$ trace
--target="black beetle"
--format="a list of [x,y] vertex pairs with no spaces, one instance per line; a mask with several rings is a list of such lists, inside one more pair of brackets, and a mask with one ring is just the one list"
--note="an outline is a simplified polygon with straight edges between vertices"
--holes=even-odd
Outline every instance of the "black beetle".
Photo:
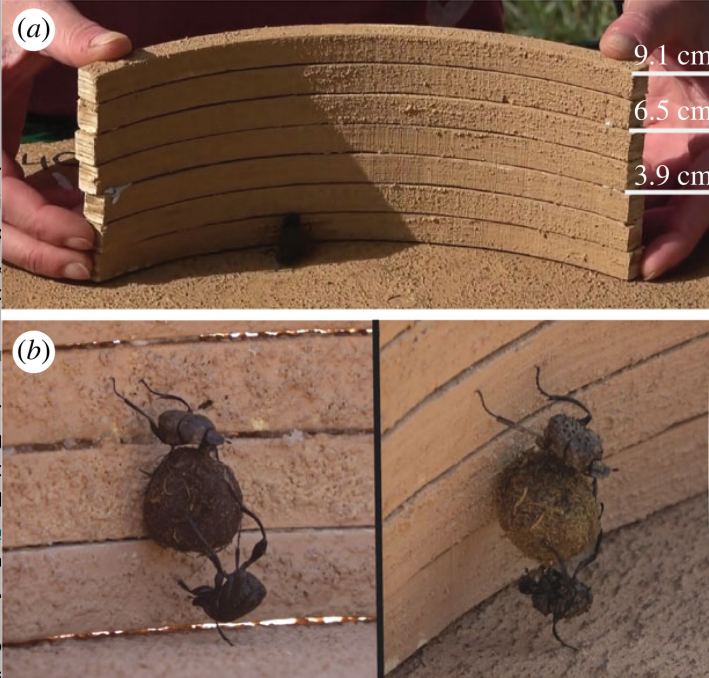
[[231,573],[225,572],[217,555],[204,538],[192,519],[188,521],[204,545],[206,554],[214,565],[217,571],[214,581],[214,586],[201,586],[191,589],[180,579],[177,584],[193,596],[192,604],[201,607],[208,616],[216,621],[217,630],[221,636],[229,645],[233,645],[225,635],[218,623],[232,622],[257,608],[266,596],[266,588],[256,576],[247,571],[248,567],[264,555],[267,548],[267,539],[264,527],[258,517],[247,509],[242,507],[243,512],[250,516],[258,523],[262,536],[261,540],[255,545],[248,560],[240,565],[240,545],[241,529],[239,529],[235,557],[235,570]]
[[160,399],[169,399],[176,400],[184,404],[187,410],[166,410],[159,415],[157,423],[145,412],[116,390],[115,378],[111,377],[114,391],[127,405],[147,419],[154,434],[160,441],[170,446],[171,450],[177,446],[194,444],[198,446],[200,450],[207,452],[213,450],[218,458],[217,446],[225,442],[224,437],[217,432],[214,425],[210,419],[203,415],[194,413],[191,407],[183,398],[174,395],[161,393],[154,390],[143,379],[139,380],[151,394],[157,395]]
[[481,391],[477,391],[483,407],[488,414],[509,427],[534,436],[540,449],[549,451],[561,459],[569,469],[593,478],[595,494],[598,479],[607,477],[612,470],[601,461],[603,453],[602,441],[597,433],[587,428],[592,419],[592,415],[589,409],[579,401],[569,396],[548,394],[540,385],[540,368],[536,366],[536,384],[539,391],[550,400],[570,402],[583,410],[587,415],[581,419],[563,414],[553,415],[549,420],[541,436],[520,424],[493,413],[486,407]]
[[545,545],[556,555],[560,570],[550,567],[541,567],[534,574],[527,573],[519,580],[518,589],[522,594],[531,595],[534,608],[546,616],[551,614],[553,621],[553,636],[565,647],[576,650],[577,648],[563,641],[558,634],[557,624],[559,620],[572,618],[585,613],[590,609],[594,598],[589,587],[578,580],[578,573],[598,557],[603,533],[600,529],[593,553],[579,563],[572,576],[569,575],[566,564],[559,556],[558,552],[549,545]]
[[276,250],[275,257],[278,264],[282,266],[294,266],[311,252],[312,242],[310,228],[302,222],[300,215],[295,213],[291,213],[284,216],[276,241]]

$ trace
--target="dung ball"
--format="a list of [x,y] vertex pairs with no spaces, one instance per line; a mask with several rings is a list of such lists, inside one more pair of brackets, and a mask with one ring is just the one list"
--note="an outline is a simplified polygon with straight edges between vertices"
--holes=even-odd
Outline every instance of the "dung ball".
[[190,447],[178,447],[165,456],[152,475],[144,495],[144,521],[148,535],[160,545],[187,552],[194,551],[204,553],[207,549],[189,522],[190,517],[206,541],[215,551],[230,544],[240,527],[242,516],[242,493],[233,471],[226,465],[203,451]]
[[508,538],[526,555],[549,567],[557,562],[557,557],[549,546],[556,551],[561,559],[566,561],[581,553],[594,544],[600,530],[600,505],[594,494],[590,479],[570,469],[555,455],[544,451],[530,450],[505,467],[498,478],[495,490],[495,497],[499,521]]

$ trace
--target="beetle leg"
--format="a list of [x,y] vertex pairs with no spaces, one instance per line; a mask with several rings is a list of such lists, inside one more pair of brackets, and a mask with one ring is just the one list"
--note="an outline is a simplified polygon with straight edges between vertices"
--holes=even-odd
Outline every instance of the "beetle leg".
[[262,536],[261,540],[255,545],[249,558],[241,567],[244,571],[252,564],[262,557],[266,552],[268,543],[265,529],[260,519],[250,510],[242,505],[242,512],[254,519],[259,526]]
[[489,410],[485,403],[481,390],[474,391],[479,395],[482,406],[486,413],[501,423],[509,427],[532,436],[535,438],[540,448],[544,448],[543,438],[533,431],[525,427],[518,423],[496,414]]
[[592,414],[586,406],[576,399],[570,396],[554,395],[548,393],[540,386],[540,367],[535,365],[536,371],[536,385],[540,393],[552,401],[559,401],[570,402],[583,410],[587,416],[580,420],[583,426],[587,426],[592,420]]
[[569,578],[567,567],[565,562],[558,551],[548,543],[543,540],[541,542],[543,546],[553,553],[556,558],[562,573],[565,577]]
[[115,394],[124,401],[127,405],[147,419],[149,421],[152,432],[158,439],[164,442],[161,432],[154,420],[145,412],[117,391],[114,377],[110,377]]
[[220,635],[229,645],[233,647],[234,646],[232,642],[228,639],[222,630],[218,622],[217,621],[216,626],[216,627]]
[[149,392],[157,396],[161,399],[169,399],[176,400],[184,404],[189,412],[193,412],[191,406],[182,398],[178,396],[169,394],[163,393],[158,392],[151,388],[144,379],[139,380],[146,388]]
[[580,570],[581,570],[593,562],[598,557],[600,550],[601,543],[603,536],[603,531],[604,530],[600,529],[596,542],[593,553],[592,553],[578,564],[574,572],[573,578],[575,579]]
[[188,522],[194,531],[198,538],[204,545],[206,549],[205,555],[211,560],[217,570],[218,574],[226,575],[218,557],[213,549],[206,540],[192,518],[188,516]]
[[557,641],[563,646],[578,652],[578,648],[571,645],[562,640],[559,635],[556,626],[558,619],[556,614],[554,614],[553,619],[553,634]]

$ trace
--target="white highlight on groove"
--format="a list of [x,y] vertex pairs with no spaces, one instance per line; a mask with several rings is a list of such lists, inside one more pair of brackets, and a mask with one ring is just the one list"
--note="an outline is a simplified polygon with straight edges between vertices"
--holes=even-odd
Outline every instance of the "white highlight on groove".
[[[373,622],[376,618],[364,616],[327,616],[323,617],[288,618],[267,620],[256,622],[242,622],[220,623],[220,627],[228,629],[279,626],[304,625],[321,625],[351,623]],[[199,623],[182,626],[172,626],[168,625],[157,627],[150,627],[136,631],[114,630],[110,631],[106,630],[87,633],[74,633],[53,635],[46,639],[50,641],[95,638],[123,635],[136,635],[175,631],[190,629],[194,630],[201,629],[216,629],[216,623]]]

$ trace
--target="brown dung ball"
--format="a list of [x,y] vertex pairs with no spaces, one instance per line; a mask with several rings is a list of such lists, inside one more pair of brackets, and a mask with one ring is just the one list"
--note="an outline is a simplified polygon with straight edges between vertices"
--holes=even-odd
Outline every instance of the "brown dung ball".
[[525,453],[506,467],[499,476],[495,492],[499,521],[508,538],[526,555],[548,566],[555,564],[557,559],[549,545],[566,561],[581,553],[594,544],[600,530],[600,504],[594,495],[591,479],[571,470],[556,456],[547,452],[532,450]]
[[144,520],[148,535],[160,545],[187,552],[192,551],[205,553],[206,549],[187,519],[192,519],[208,544],[216,551],[230,544],[239,529],[242,516],[242,493],[232,470],[210,454],[191,447],[178,447],[167,454],[154,472],[144,494]]

